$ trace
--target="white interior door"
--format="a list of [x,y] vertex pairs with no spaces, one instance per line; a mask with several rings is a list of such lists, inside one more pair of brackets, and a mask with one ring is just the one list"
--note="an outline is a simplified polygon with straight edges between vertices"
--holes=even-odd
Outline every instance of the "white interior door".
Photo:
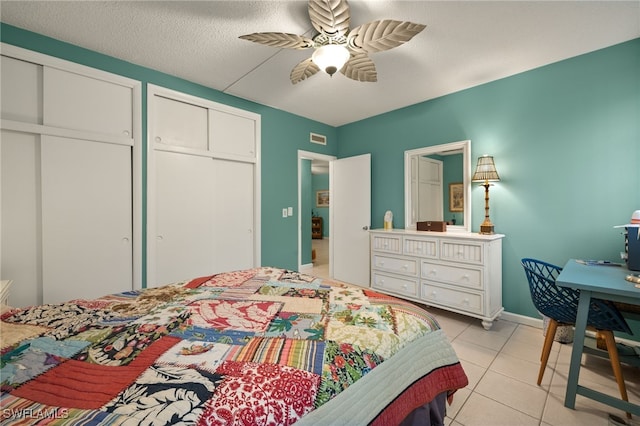
[[41,154],[42,198],[42,247],[43,303],[55,303],[78,298],[95,298],[108,294],[132,289],[132,207],[131,146],[49,136],[42,136]]
[[337,160],[330,161],[330,219],[331,223],[330,234],[330,274],[335,279],[349,283],[368,287],[370,280],[369,232],[371,213],[371,154],[366,154]]
[[437,160],[426,157],[420,157],[418,164],[418,183],[417,187],[418,211],[417,221],[443,221],[443,172],[442,161]]

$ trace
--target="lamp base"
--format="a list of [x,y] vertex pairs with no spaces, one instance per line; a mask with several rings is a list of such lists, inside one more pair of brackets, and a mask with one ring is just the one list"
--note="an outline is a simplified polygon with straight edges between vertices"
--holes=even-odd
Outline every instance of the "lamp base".
[[489,225],[482,224],[480,227],[480,234],[485,234],[487,235],[494,234],[494,226],[493,224]]

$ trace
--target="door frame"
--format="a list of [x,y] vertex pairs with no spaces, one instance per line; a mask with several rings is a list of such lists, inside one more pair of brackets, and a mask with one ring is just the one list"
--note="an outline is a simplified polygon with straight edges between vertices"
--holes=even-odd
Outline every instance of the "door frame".
[[[302,235],[301,231],[302,227],[302,165],[301,160],[320,160],[330,162],[338,158],[335,156],[323,154],[302,150],[298,150],[297,158],[298,178],[298,203],[297,210],[298,214],[297,216],[298,220],[297,233],[298,239],[297,248],[297,268],[299,272],[302,268]],[[329,222],[329,238],[331,238],[331,225]],[[332,264],[331,253],[329,259],[329,264]],[[330,192],[332,188],[328,188]]]

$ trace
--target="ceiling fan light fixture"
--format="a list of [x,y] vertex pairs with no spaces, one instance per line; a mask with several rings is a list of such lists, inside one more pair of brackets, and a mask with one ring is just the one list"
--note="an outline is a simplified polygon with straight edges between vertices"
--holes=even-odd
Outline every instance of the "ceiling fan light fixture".
[[350,57],[350,53],[345,46],[336,44],[327,44],[316,49],[312,56],[312,61],[323,71],[331,76],[336,72],[341,69]]

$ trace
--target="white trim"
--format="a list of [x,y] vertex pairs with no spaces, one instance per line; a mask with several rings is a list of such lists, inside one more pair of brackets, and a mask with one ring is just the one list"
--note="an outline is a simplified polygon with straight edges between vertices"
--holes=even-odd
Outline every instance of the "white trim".
[[86,140],[94,142],[108,143],[122,145],[131,146],[135,146],[135,136],[131,137],[110,135],[87,131],[62,128],[32,123],[23,122],[14,120],[2,119],[0,122],[0,127],[4,130],[8,130],[17,132],[62,137],[66,138]]
[[133,88],[137,85],[141,85],[140,81],[109,72],[90,67],[66,60],[44,54],[22,48],[10,44],[0,43],[0,54],[3,56],[12,57],[21,60],[82,75],[110,82],[110,83],[119,84],[126,87]]
[[[297,262],[299,271],[304,266],[301,264],[302,260],[302,237],[301,233],[302,221],[301,212],[302,204],[301,200],[302,196],[302,186],[301,159],[314,159],[330,162],[338,159],[335,156],[323,154],[302,150],[298,150],[297,158],[298,180],[298,216],[297,239],[298,257]],[[331,231],[331,225],[329,222],[329,235]],[[330,264],[332,263],[330,258],[329,260]]]
[[543,320],[518,314],[513,313],[505,311],[503,311],[499,318],[508,321],[533,327],[543,329]]
[[313,268],[313,263],[307,263],[309,264],[300,265],[299,271],[301,271],[311,269]]
[[[541,319],[526,316],[504,311],[498,319],[501,319],[519,324],[525,325],[541,329],[543,329],[543,320]],[[615,336],[616,341],[632,347],[639,346],[640,342],[628,339]],[[590,337],[595,338],[595,332],[587,330],[585,334]]]
[[[447,225],[447,231],[461,232],[471,232],[472,228],[472,210],[471,187],[471,140],[465,140],[438,145],[435,145],[404,151],[404,160],[405,222],[405,229],[416,229],[415,221],[412,224],[411,211],[408,207],[408,203],[411,198],[411,156],[416,155],[424,155],[433,154],[444,151],[462,150],[463,156],[463,181],[465,185],[464,190],[464,210],[463,214],[464,220],[464,225]],[[443,199],[443,212],[445,208],[445,203]]]

